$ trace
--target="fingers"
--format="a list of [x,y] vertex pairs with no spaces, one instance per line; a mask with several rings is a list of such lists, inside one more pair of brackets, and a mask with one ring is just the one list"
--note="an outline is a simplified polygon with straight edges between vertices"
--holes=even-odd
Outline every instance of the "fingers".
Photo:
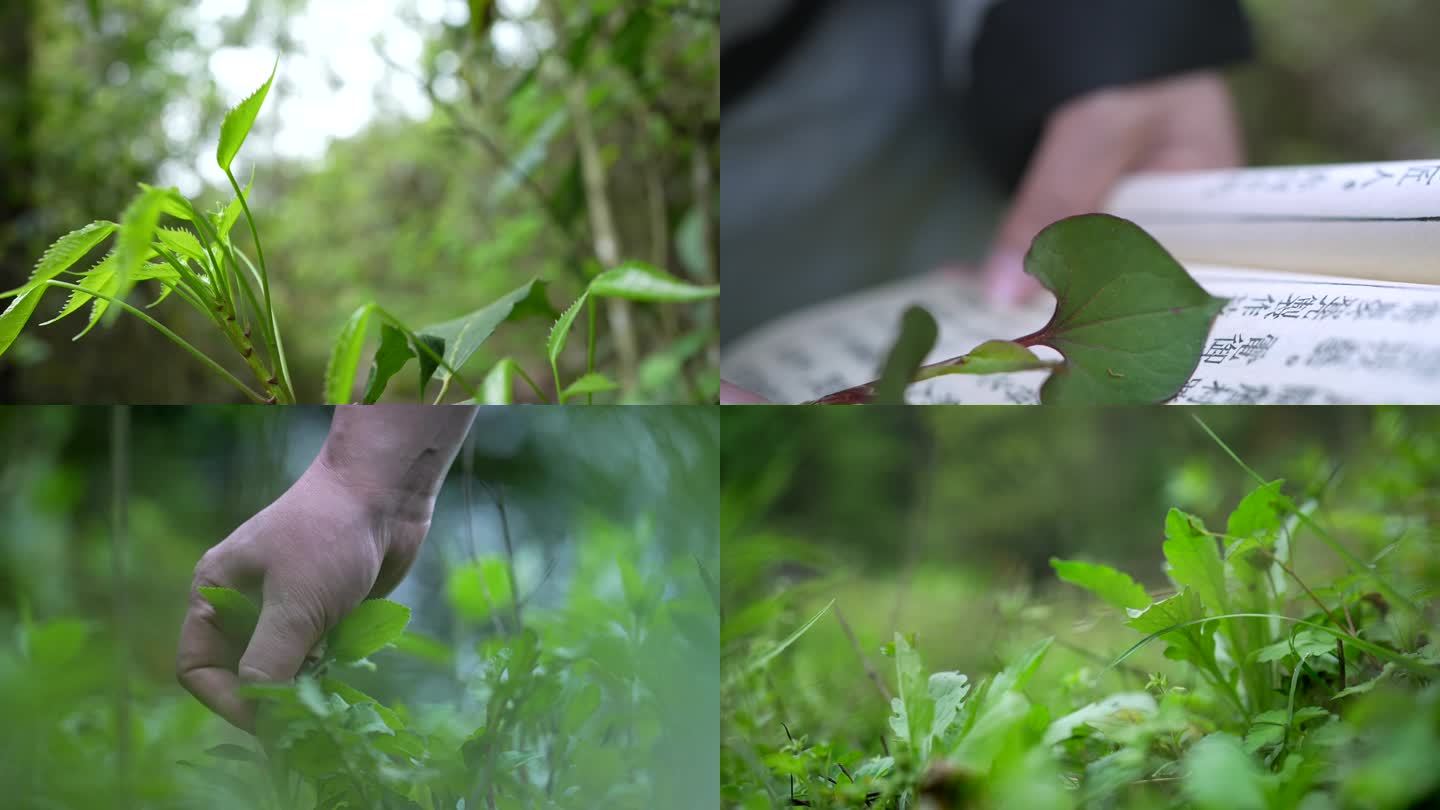
[[769,404],[765,399],[753,393],[722,380],[721,384],[720,401],[721,405],[744,404]]
[[296,676],[310,651],[322,638],[326,629],[312,610],[302,606],[294,600],[275,596],[267,592],[256,629],[238,664],[238,675],[242,682],[266,683],[288,681]]
[[1026,295],[1040,288],[1023,273],[1023,256],[1036,235],[1047,226],[1066,217],[1098,210],[1111,187],[1134,163],[1146,149],[1146,104],[1128,91],[1103,91],[1062,109],[1050,121],[1010,209],[997,232],[991,256],[983,271],[987,289],[999,304],[1016,304]]
[[198,586],[233,586],[232,571],[223,564],[229,558],[219,545],[204,556],[197,566],[186,614],[181,627],[176,663],[177,677],[181,685],[205,705],[231,723],[247,731],[253,729],[253,715],[247,703],[237,692],[240,683],[236,670],[244,649],[244,642],[226,635],[220,627],[214,607],[198,593]]

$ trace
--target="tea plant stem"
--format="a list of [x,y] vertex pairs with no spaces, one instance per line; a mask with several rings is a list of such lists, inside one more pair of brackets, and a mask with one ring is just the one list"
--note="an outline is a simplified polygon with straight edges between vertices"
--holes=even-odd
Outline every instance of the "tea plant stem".
[[266,398],[257,393],[210,357],[141,310],[115,297],[84,288],[74,284],[50,279],[43,282],[46,286],[53,286],[81,292],[106,300],[121,307],[150,325],[173,342],[198,359],[218,375],[232,383],[255,402],[264,404],[268,402]]
[[515,367],[516,372],[539,398],[543,402],[548,403],[549,399],[528,374],[524,370],[520,364],[516,362]]
[[[589,296],[586,303],[588,327],[587,354],[587,373],[593,373],[595,369],[596,323],[597,314],[594,296]],[[593,404],[593,394],[587,393],[587,405]]]
[[283,342],[273,308],[268,271],[263,255],[263,249],[253,217],[243,192],[231,171],[227,167],[226,174],[239,200],[254,242],[260,269],[260,276],[264,301],[264,315],[269,326],[269,333],[274,342],[275,357],[279,368],[282,384],[290,399],[295,398],[283,346]]

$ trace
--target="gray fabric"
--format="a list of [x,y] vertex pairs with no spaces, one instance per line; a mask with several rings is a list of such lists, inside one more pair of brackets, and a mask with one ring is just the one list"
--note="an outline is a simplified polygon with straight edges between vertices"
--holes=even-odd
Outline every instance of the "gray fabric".
[[[809,37],[764,85],[723,115],[721,133],[721,189],[722,341],[730,341],[766,321],[809,304],[949,262],[981,259],[998,216],[1000,193],[986,181],[966,144],[956,113],[974,28],[989,0],[837,0]],[[774,15],[774,0],[738,0],[733,31]]]

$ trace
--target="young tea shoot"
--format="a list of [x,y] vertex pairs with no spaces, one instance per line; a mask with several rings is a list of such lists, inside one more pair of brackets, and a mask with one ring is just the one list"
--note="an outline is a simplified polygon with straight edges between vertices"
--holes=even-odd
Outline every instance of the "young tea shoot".
[[[441,402],[453,386],[474,402],[509,404],[521,382],[542,402],[552,399],[511,356],[496,360],[478,388],[463,380],[458,371],[501,324],[535,316],[554,321],[545,349],[552,372],[553,401],[563,403],[619,390],[619,384],[596,367],[597,299],[618,299],[655,304],[685,303],[718,297],[719,286],[694,285],[641,262],[627,262],[596,272],[578,298],[560,313],[549,304],[542,279],[532,280],[461,318],[415,330],[373,301],[358,308],[341,328],[322,381],[293,381],[272,289],[272,277],[249,201],[249,186],[242,188],[231,168],[264,104],[276,75],[273,69],[269,79],[224,116],[215,160],[229,182],[235,198],[205,213],[175,189],[144,186],[116,221],[98,220],[62,236],[44,252],[26,283],[0,295],[13,299],[0,316],[0,357],[13,345],[51,289],[69,293],[63,306],[43,327],[89,308],[89,317],[76,340],[123,312],[139,318],[252,402],[288,404],[306,399],[335,404],[354,402],[362,365],[370,367],[358,401],[372,403],[381,397],[392,379],[413,359],[418,367],[416,394],[420,401]],[[164,323],[159,306],[173,296],[203,315],[231,348],[225,356],[210,356]],[[559,362],[568,334],[582,308],[587,316],[586,366],[583,374],[567,380]],[[153,286],[158,294],[151,303],[138,306],[129,300],[139,285]],[[232,228],[244,217],[254,256],[232,238]],[[88,269],[72,269],[113,236],[108,252]],[[379,328],[379,344],[367,362],[363,354],[372,325]],[[248,381],[230,369],[243,364]]]

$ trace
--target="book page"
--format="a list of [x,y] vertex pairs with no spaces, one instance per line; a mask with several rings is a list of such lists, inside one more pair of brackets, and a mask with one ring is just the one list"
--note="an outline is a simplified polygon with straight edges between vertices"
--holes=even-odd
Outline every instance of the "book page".
[[[1198,368],[1174,401],[1179,404],[1401,404],[1440,403],[1440,286],[1300,275],[1200,265],[1186,267],[1211,294],[1230,299],[1214,325]],[[895,283],[811,308],[759,330],[724,349],[721,374],[727,380],[778,403],[802,403],[874,379],[895,336],[901,313],[912,303],[927,307],[940,323],[941,336],[927,363],[962,355],[985,340],[1016,338],[1045,325],[1053,309],[1053,298],[1022,309],[996,312],[986,303],[976,278],[938,274]],[[907,400],[916,404],[1035,404],[1047,370],[983,376],[954,375],[915,384],[907,392]]]
[[1426,161],[1244,169],[1224,171],[1137,174],[1121,182],[1108,200],[1105,211],[1136,222],[1186,263],[1250,267],[1440,285],[1440,162]]

